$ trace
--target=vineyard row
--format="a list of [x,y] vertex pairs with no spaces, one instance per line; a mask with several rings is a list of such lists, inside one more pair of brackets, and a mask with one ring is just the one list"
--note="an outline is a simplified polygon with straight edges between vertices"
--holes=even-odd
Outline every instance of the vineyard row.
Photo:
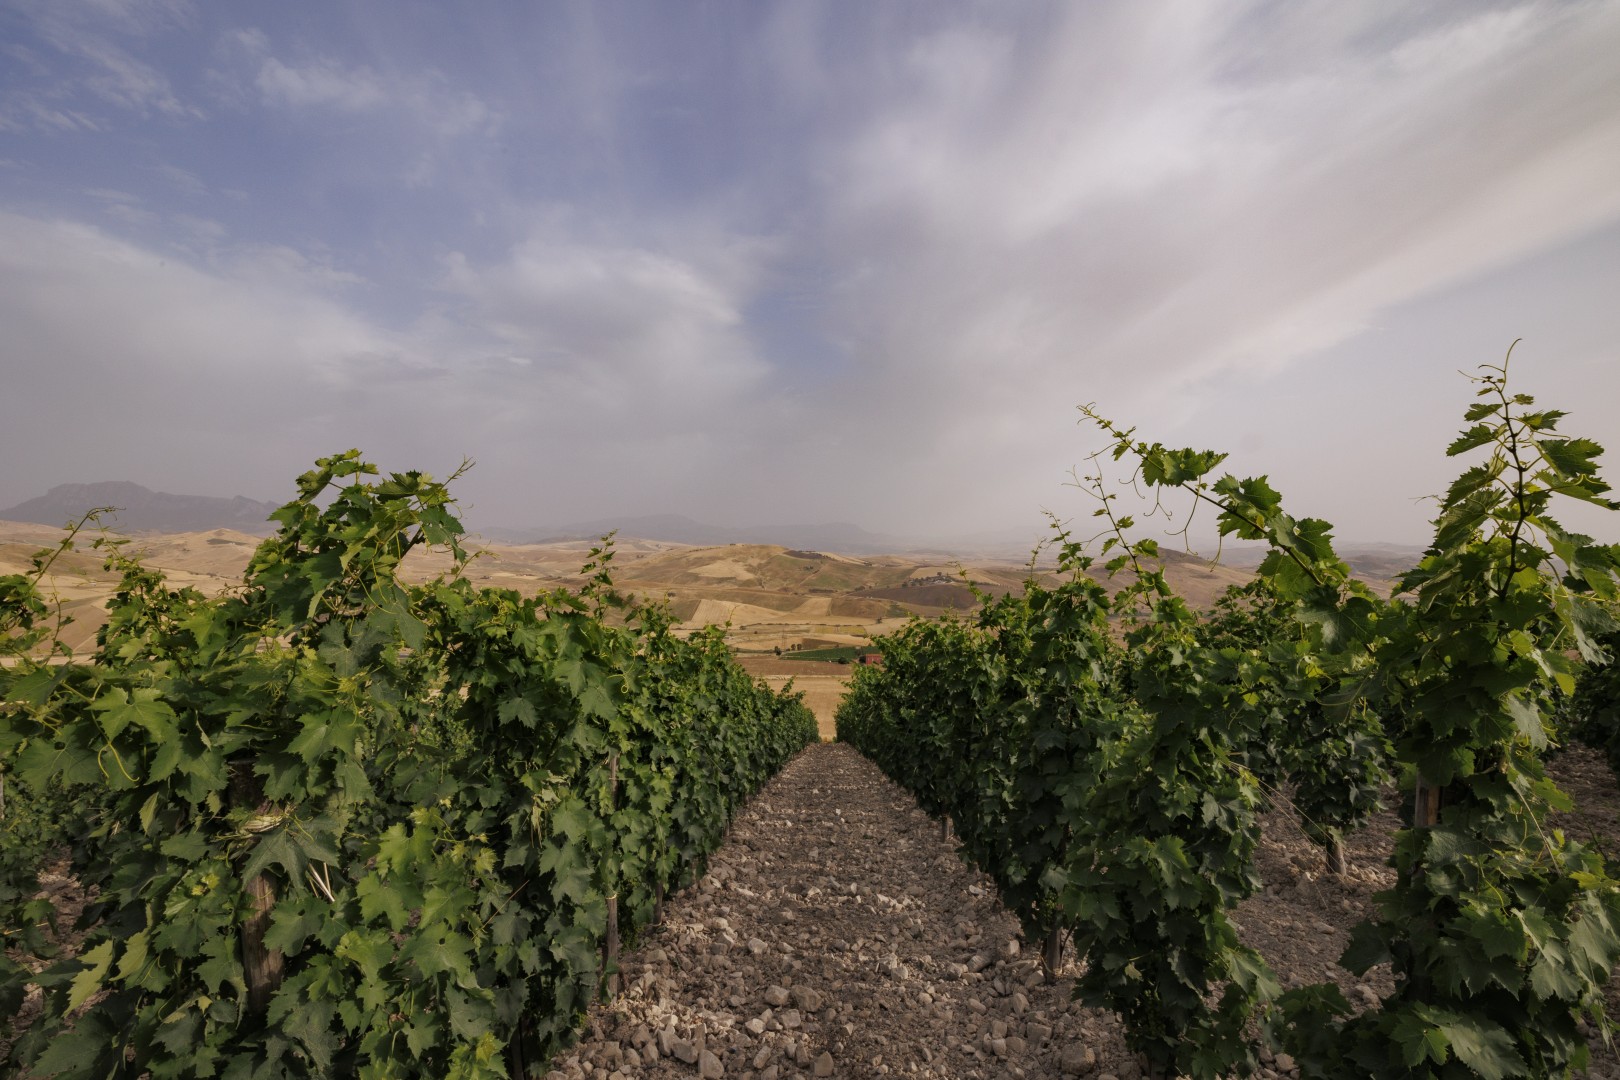
[[[1598,445],[1555,433],[1561,416],[1508,389],[1506,365],[1485,367],[1451,456],[1475,457],[1441,500],[1432,545],[1386,601],[1351,577],[1323,520],[1291,518],[1266,479],[1214,475],[1224,455],[1146,443],[1086,409],[1112,443],[1085,484],[1097,502],[1098,537],[1084,545],[1057,528],[1060,580],[985,603],[975,620],[916,621],[880,642],[884,666],[858,670],[837,718],[838,732],[959,832],[965,855],[987,872],[1054,968],[1065,939],[1083,960],[1076,991],[1088,1004],[1115,1009],[1154,1074],[1209,1078],[1246,1074],[1258,1065],[1258,1042],[1292,1054],[1305,1078],[1566,1076],[1588,1060],[1583,1019],[1608,1032],[1602,989],[1620,955],[1620,887],[1597,853],[1547,827],[1547,812],[1568,803],[1545,776],[1541,759],[1579,716],[1610,744],[1617,735],[1614,668],[1620,549],[1565,530],[1549,514],[1561,499],[1617,509],[1597,471]],[[1342,869],[1342,834],[1366,821],[1388,779],[1399,780],[1407,820],[1394,845],[1395,887],[1379,895],[1379,916],[1355,929],[1341,964],[1357,974],[1388,961],[1396,988],[1374,1008],[1353,1008],[1334,983],[1281,991],[1262,957],[1239,942],[1228,913],[1261,886],[1254,867],[1259,811],[1286,789],[1332,869]],[[1135,523],[1103,480],[1105,461],[1128,462],[1138,485],[1216,515],[1221,534],[1271,545],[1257,578],[1201,617],[1169,588],[1153,541],[1130,541]],[[1118,586],[1113,593],[1092,578],[1091,542]]]
[[[817,734],[802,700],[763,689],[734,663],[718,629],[678,638],[665,611],[630,604],[612,589],[610,545],[595,551],[584,589],[532,596],[471,585],[459,572],[466,559],[447,486],[415,472],[382,478],[354,451],[319,461],[275,518],[281,530],[257,549],[242,586],[217,599],[171,587],[105,537],[97,541],[122,579],[92,659],[51,654],[60,622],[40,588],[56,551],[40,555],[34,573],[0,578],[0,772],[7,781],[0,880],[6,949],[0,959],[0,1016],[15,1016],[33,987],[43,1008],[15,1042],[8,1065],[40,1077],[271,1078],[316,1076],[492,1078],[535,1074],[571,1037],[587,1005],[612,984],[618,944],[658,919],[665,892],[699,875],[739,804]],[[72,840],[71,871],[88,895],[75,956],[52,951],[49,902],[36,898],[40,865],[63,839]],[[418,586],[399,578],[400,560],[422,546],[450,551],[456,572]]]

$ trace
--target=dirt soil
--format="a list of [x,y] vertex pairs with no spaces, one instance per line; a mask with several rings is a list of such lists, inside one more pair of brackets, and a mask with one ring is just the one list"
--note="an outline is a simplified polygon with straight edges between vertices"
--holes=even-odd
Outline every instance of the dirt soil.
[[[46,928],[47,941],[66,955],[76,955],[85,936],[75,925],[85,906],[95,898],[83,889],[72,875],[68,859],[64,856],[52,861],[50,865],[40,871],[38,880],[40,889],[36,896],[50,900],[55,912],[55,924]],[[0,1063],[4,1063],[16,1039],[29,1028],[43,1010],[43,993],[37,986],[28,991],[17,1014],[10,1018],[0,1017]],[[36,973],[47,966],[47,961],[30,956],[16,957]]]
[[[743,809],[700,885],[671,900],[664,922],[623,958],[625,991],[610,1005],[594,1007],[582,1042],[556,1059],[549,1080],[630,1080],[635,1077],[745,1077],[757,1080],[883,1076],[1138,1080],[1141,1064],[1126,1050],[1117,1016],[1071,1002],[1073,960],[1054,984],[1045,982],[1031,950],[1021,949],[1016,921],[998,904],[990,879],[964,865],[934,822],[866,760],[845,744],[820,744],[801,753]],[[1385,864],[1398,821],[1388,812],[1348,840],[1349,873],[1343,880],[1323,873],[1323,858],[1285,806],[1266,814],[1257,864],[1266,888],[1234,913],[1243,940],[1263,953],[1285,987],[1335,979],[1353,1003],[1370,1006],[1393,988],[1387,965],[1358,978],[1336,965],[1351,927],[1372,912],[1372,894],[1394,882]],[[1554,758],[1549,769],[1578,807],[1555,821],[1571,836],[1613,847],[1620,834],[1620,793],[1601,755],[1576,747]],[[1620,1059],[1594,1039],[1591,1077],[1620,1079]],[[1267,1052],[1260,1077],[1297,1076],[1291,1059]],[[1620,997],[1611,981],[1610,1016],[1620,1016]]]
[[1071,1047],[1091,1065],[1127,1058],[1113,1014],[1075,1008],[1069,1003],[1070,979],[1045,984],[1035,958],[1019,950],[1016,921],[1001,908],[989,879],[967,868],[914,801],[848,745],[824,742],[801,752],[740,814],[700,884],[671,901],[664,924],[624,961],[625,992],[609,1007],[593,1010],[585,1040],[554,1063],[553,1078],[737,1076],[777,1080],[798,1076],[911,1076],[926,1077],[1059,1076],[1062,1052]]
[[[623,961],[624,992],[610,1005],[593,1007],[583,1041],[554,1061],[552,1079],[631,1080],[638,1077],[927,1077],[1135,1080],[1142,1074],[1111,1011],[1083,1009],[1071,1001],[1073,966],[1050,985],[1018,941],[1016,921],[1000,907],[989,879],[969,869],[913,800],[846,744],[822,743],[803,751],[743,809],[699,885],[671,899],[665,918]],[[1388,812],[1349,839],[1350,872],[1343,880],[1322,873],[1323,859],[1284,805],[1265,815],[1257,865],[1266,887],[1234,913],[1243,939],[1263,953],[1285,987],[1333,978],[1354,1004],[1371,1005],[1392,986],[1387,966],[1359,979],[1336,966],[1351,927],[1372,911],[1372,893],[1394,882],[1386,861],[1397,820]],[[1620,845],[1620,789],[1601,754],[1577,746],[1553,757],[1548,770],[1576,805],[1553,819],[1570,837],[1597,845],[1611,861]],[[67,953],[76,951],[78,935],[69,930],[86,900],[62,863],[41,874],[42,894],[53,900]],[[1620,1080],[1620,1057],[1594,1040],[1590,1077]],[[0,1021],[0,1056],[40,1009],[36,991],[10,1026]],[[1267,1056],[1262,1078],[1293,1077],[1291,1061]],[[1620,980],[1610,980],[1609,1016],[1620,1017]]]

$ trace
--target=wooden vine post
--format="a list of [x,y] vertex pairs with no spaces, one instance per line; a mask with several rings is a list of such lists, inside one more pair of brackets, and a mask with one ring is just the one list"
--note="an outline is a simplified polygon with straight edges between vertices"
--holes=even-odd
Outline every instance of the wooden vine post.
[[1439,815],[1441,799],[1441,788],[1434,785],[1420,773],[1417,777],[1414,791],[1413,828],[1431,828],[1439,824]]
[[653,925],[661,925],[664,919],[665,885],[662,872],[657,867],[656,859],[653,869],[653,899],[654,903],[652,917]]
[[1054,925],[1049,931],[1044,942],[1042,957],[1043,972],[1048,983],[1054,982],[1062,965],[1063,953],[1062,927]]
[[519,1021],[518,1029],[507,1046],[508,1071],[515,1080],[526,1080],[529,1075],[525,1047],[525,1041],[527,1034],[527,1022],[525,1017]]
[[1327,868],[1330,873],[1337,877],[1344,877],[1348,870],[1348,864],[1341,837],[1335,836],[1329,839],[1325,848],[1325,853]]
[[[1429,829],[1439,825],[1442,794],[1443,789],[1433,783],[1419,771],[1415,780],[1412,825],[1413,829]],[[1431,993],[1432,981],[1430,974],[1423,971],[1411,971],[1408,977],[1411,988],[1423,1000]],[[1432,914],[1423,920],[1425,927],[1412,933],[1432,937],[1438,931]],[[1414,869],[1414,877],[1422,877],[1423,869],[1421,865]]]
[[[604,945],[604,966],[607,994],[610,999],[618,995],[620,987],[618,969],[620,949],[618,918],[618,883],[614,881],[614,892],[606,897],[607,912]],[[615,750],[610,754],[609,765],[610,797],[609,804],[611,810],[617,810],[619,785],[618,779],[619,751]]]
[[244,976],[247,983],[249,1011],[256,1014],[266,1011],[275,992],[280,986],[285,974],[284,956],[280,951],[266,948],[264,941],[270,926],[270,918],[277,899],[274,885],[263,872],[246,882],[251,914],[242,927],[242,944]]
[[[244,979],[246,983],[248,1012],[252,1014],[263,1014],[285,977],[285,958],[279,950],[267,948],[265,942],[277,896],[274,882],[261,871],[243,884],[249,903],[249,913],[241,925],[241,947]],[[238,763],[232,771],[229,789],[232,803],[238,807],[252,806],[256,815],[266,815],[271,808],[263,798],[261,785],[246,763]]]

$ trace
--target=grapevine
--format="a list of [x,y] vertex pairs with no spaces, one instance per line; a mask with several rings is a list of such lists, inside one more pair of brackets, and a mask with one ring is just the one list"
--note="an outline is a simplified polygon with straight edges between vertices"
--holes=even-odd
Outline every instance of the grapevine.
[[[15,1062],[34,1073],[79,1076],[514,1076],[542,1068],[613,973],[613,915],[631,938],[653,918],[652,896],[697,874],[737,802],[815,735],[803,702],[756,687],[713,634],[679,641],[658,611],[621,610],[602,558],[591,590],[533,597],[474,587],[458,574],[465,557],[448,487],[420,473],[378,474],[353,451],[322,460],[299,480],[299,495],[274,515],[282,529],[256,551],[242,587],[216,600],[175,589],[113,547],[108,564],[123,576],[94,657],[50,666],[26,656],[4,672],[1,736],[11,770],[33,786],[63,785],[95,810],[90,838],[72,870],[98,896],[82,951],[30,977],[46,993],[46,1012],[14,1045]],[[40,606],[30,589],[8,582],[5,608],[13,650],[40,646]],[[430,545],[449,552],[455,569],[446,577],[411,586],[398,575],[407,554]],[[4,993],[16,993],[27,973],[9,961]]]
[[[1597,444],[1555,433],[1562,415],[1507,389],[1507,364],[1486,367],[1452,456],[1487,450],[1445,493],[1430,550],[1386,602],[1350,576],[1324,520],[1291,517],[1266,478],[1211,477],[1225,455],[1142,442],[1088,408],[1082,411],[1110,437],[1112,458],[1135,462],[1134,479],[1159,493],[1180,491],[1216,513],[1220,534],[1269,544],[1256,584],[1202,620],[1168,589],[1152,541],[1131,542],[1097,476],[1110,570],[1131,575],[1114,602],[1124,648],[1098,633],[1064,645],[1080,663],[1053,680],[1049,655],[1029,645],[1047,594],[1032,580],[1023,595],[984,605],[978,625],[915,622],[880,643],[887,668],[859,675],[839,714],[839,732],[960,829],[966,854],[991,874],[1030,932],[1054,927],[1072,932],[1085,961],[1077,992],[1121,1012],[1131,1042],[1155,1072],[1211,1076],[1247,1071],[1255,1062],[1250,1020],[1295,1057],[1304,1076],[1565,1076],[1586,1062],[1582,1019],[1607,1032],[1601,989],[1620,954],[1620,889],[1596,853],[1546,828],[1547,811],[1568,805],[1541,769],[1554,717],[1581,677],[1577,710],[1599,719],[1620,597],[1620,549],[1565,530],[1548,514],[1557,498],[1616,508],[1596,470]],[[1342,837],[1376,808],[1387,761],[1415,780],[1413,822],[1396,839],[1397,887],[1380,896],[1380,918],[1357,929],[1342,963],[1354,972],[1390,960],[1397,988],[1380,1006],[1357,1014],[1331,984],[1279,995],[1260,957],[1240,945],[1224,913],[1259,885],[1250,864],[1261,797],[1291,783],[1307,829],[1342,871]],[[1027,703],[1053,698],[1060,686],[1072,704],[1063,732],[1032,739]],[[1017,836],[1062,838],[1039,848],[1039,889],[1032,892]],[[1076,544],[1067,565],[1090,565]]]

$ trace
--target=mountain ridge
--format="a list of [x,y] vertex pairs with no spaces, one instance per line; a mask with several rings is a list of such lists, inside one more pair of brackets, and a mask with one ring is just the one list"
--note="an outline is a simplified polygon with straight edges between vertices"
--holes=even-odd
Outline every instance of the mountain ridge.
[[267,518],[280,504],[258,501],[242,496],[226,497],[187,495],[156,491],[130,481],[107,481],[90,483],[70,483],[53,486],[46,493],[0,511],[0,520],[56,526],[79,520],[95,508],[116,507],[116,512],[103,515],[101,521],[110,530],[122,532],[193,532],[227,528],[255,535],[267,535],[275,530]]
[[[1027,542],[1014,540],[1021,533],[1011,530],[945,539],[922,540],[875,532],[849,522],[799,523],[765,526],[721,526],[699,521],[684,514],[616,515],[548,527],[518,528],[473,525],[471,532],[498,543],[514,545],[594,541],[613,531],[623,538],[699,547],[752,544],[857,555],[932,554],[957,558],[982,556],[1023,561],[1034,544],[1045,537],[1034,529]],[[183,533],[225,528],[263,537],[275,531],[268,517],[279,505],[242,496],[226,497],[190,495],[156,491],[130,481],[58,484],[41,495],[0,511],[0,520],[60,527],[101,506],[120,508],[102,519],[110,530],[129,533]],[[1391,580],[1417,562],[1422,546],[1372,541],[1340,542],[1340,553],[1357,573]],[[1222,563],[1251,570],[1265,554],[1263,546],[1233,544],[1222,550]]]

